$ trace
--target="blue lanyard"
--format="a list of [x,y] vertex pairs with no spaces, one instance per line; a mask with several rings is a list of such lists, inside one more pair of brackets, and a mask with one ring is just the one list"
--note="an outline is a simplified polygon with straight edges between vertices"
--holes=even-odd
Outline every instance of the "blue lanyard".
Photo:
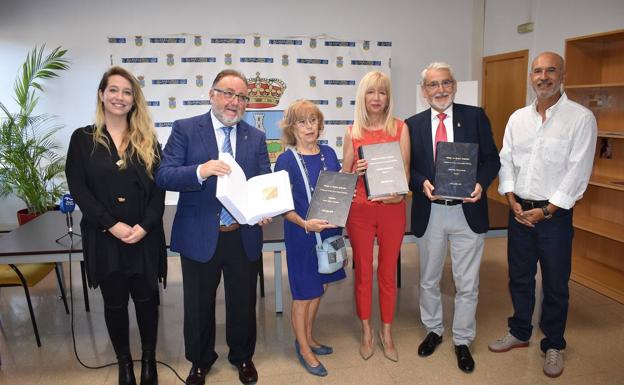
[[[314,191],[314,187],[312,187],[312,185],[309,173],[302,155],[299,151],[295,151],[303,167],[303,169],[305,173],[305,177],[307,178],[309,186],[310,186],[310,192],[313,193]],[[319,148],[322,167],[323,171],[327,171],[327,167],[325,161],[324,155],[321,149]]]

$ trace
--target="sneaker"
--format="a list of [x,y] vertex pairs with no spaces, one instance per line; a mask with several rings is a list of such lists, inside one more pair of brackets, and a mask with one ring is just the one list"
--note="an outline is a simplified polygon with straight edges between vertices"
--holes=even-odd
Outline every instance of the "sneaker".
[[529,341],[524,341],[520,340],[512,335],[509,331],[505,336],[492,342],[488,345],[488,349],[493,352],[499,353],[502,352],[506,352],[510,350],[515,348],[526,347],[529,345]]
[[564,360],[563,358],[564,354],[564,350],[552,349],[548,349],[546,352],[544,365],[543,370],[544,374],[549,377],[553,378],[557,377],[561,375],[564,369]]

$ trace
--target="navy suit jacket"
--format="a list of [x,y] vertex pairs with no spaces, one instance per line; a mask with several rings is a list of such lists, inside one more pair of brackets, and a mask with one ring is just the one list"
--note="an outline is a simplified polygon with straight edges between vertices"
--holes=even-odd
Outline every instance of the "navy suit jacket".
[[[202,115],[175,121],[169,138],[163,152],[163,157],[155,177],[156,184],[166,190],[180,192],[179,199],[171,233],[171,249],[190,259],[201,262],[208,262],[213,256],[216,248],[219,232],[220,213],[222,206],[216,197],[217,176],[209,176],[202,184],[198,183],[196,171],[198,165],[217,158],[219,151],[210,112]],[[247,178],[271,172],[264,133],[243,121],[237,123],[236,136],[236,160],[243,170]],[[260,257],[263,242],[261,226],[256,225],[252,226],[242,225],[241,230],[243,247],[248,258],[253,261]]]
[[[453,137],[455,142],[479,143],[479,150],[477,172],[477,181],[483,188],[481,199],[475,203],[468,203],[462,204],[464,215],[471,229],[476,233],[486,233],[489,227],[487,200],[486,192],[490,184],[498,174],[500,167],[500,161],[497,149],[494,142],[489,121],[483,109],[478,107],[459,104],[453,104]],[[434,166],[431,117],[431,108],[405,120],[410,133],[411,149],[410,174],[410,188],[413,192],[411,218],[411,230],[415,236],[420,237],[425,233],[431,212],[431,202],[423,192],[423,182],[428,179],[435,186],[434,178],[435,174]]]

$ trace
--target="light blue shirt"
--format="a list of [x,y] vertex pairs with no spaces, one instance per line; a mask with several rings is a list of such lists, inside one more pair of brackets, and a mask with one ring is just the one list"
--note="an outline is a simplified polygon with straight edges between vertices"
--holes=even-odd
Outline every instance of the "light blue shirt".
[[[214,114],[212,110],[210,110],[210,114],[213,127],[215,131],[215,136],[218,147],[219,152],[222,152],[223,145],[225,140],[225,134],[222,128],[225,127],[230,127],[224,125]],[[236,139],[237,125],[234,125],[232,130],[230,133],[230,140],[232,148],[233,157],[235,158],[236,152]],[[200,174],[200,170],[201,164],[196,167],[196,173],[199,185],[208,178],[201,178]]]

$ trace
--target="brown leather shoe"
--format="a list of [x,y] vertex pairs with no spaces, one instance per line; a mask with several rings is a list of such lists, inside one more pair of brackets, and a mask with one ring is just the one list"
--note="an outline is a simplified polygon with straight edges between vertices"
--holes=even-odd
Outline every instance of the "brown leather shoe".
[[258,375],[255,367],[252,361],[250,360],[237,365],[240,381],[244,384],[252,384],[258,382]]
[[211,368],[204,368],[193,365],[186,380],[186,385],[205,385],[205,378],[210,369]]

